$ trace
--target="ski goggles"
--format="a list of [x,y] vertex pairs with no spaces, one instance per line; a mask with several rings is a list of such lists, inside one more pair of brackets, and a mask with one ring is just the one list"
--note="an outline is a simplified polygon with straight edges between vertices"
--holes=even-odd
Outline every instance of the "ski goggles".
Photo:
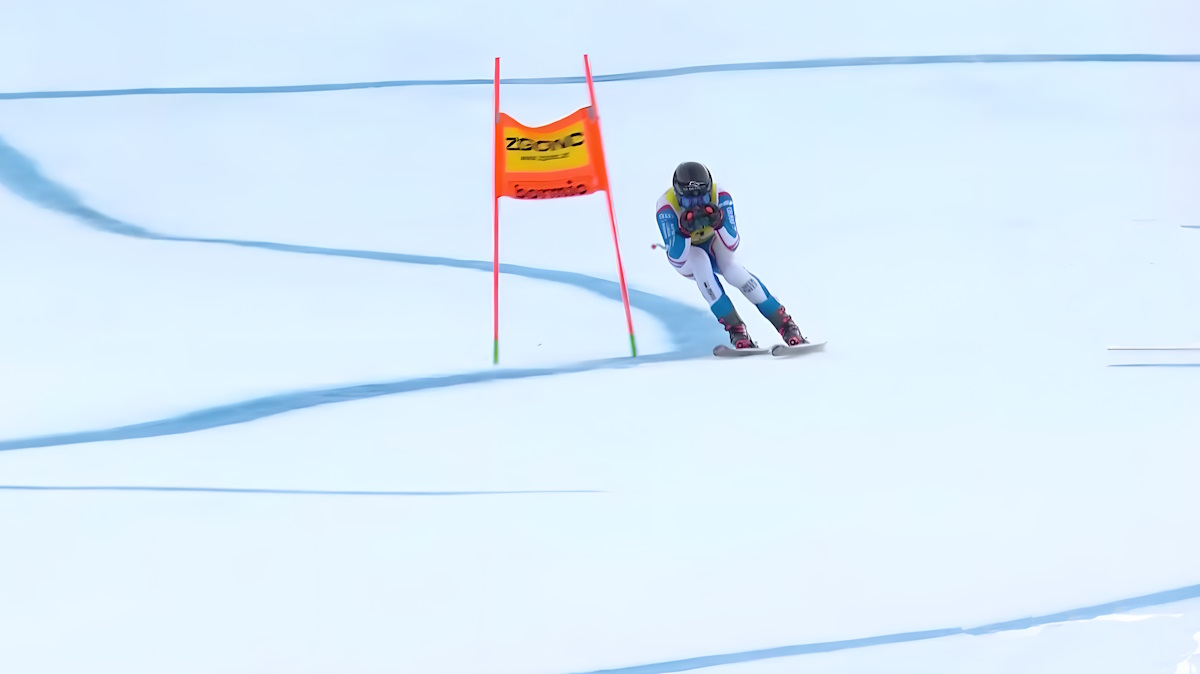
[[700,205],[711,204],[711,194],[706,192],[702,195],[696,196],[680,196],[678,197],[680,205],[685,209],[689,209]]

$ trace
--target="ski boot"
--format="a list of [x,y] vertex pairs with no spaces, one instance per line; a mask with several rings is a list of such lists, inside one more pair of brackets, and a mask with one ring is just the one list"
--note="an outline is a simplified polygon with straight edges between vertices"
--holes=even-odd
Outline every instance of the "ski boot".
[[792,318],[781,305],[775,314],[768,317],[787,345],[794,346],[808,343],[808,340],[804,337]]
[[747,349],[758,348],[758,346],[749,336],[747,327],[735,309],[725,316],[717,319],[725,328],[729,335],[731,343],[735,349]]

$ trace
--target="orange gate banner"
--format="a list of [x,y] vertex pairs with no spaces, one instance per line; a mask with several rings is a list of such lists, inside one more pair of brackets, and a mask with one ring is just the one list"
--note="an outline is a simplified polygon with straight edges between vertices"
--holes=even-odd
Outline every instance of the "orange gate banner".
[[584,67],[590,105],[546,125],[535,127],[526,126],[500,110],[500,60],[496,58],[494,64],[494,122],[493,279],[493,364],[499,363],[499,310],[500,230],[499,201],[504,197],[522,200],[539,200],[583,196],[601,192],[605,193],[614,245],[618,275],[632,356],[637,356],[629,296],[622,263],[613,201],[606,168],[590,60],[585,53]]
[[568,116],[541,127],[528,127],[501,111],[497,118],[497,133],[496,168],[498,195],[518,199],[542,199],[580,196],[607,190],[606,174],[603,164],[603,152],[593,108],[589,106],[580,109]]

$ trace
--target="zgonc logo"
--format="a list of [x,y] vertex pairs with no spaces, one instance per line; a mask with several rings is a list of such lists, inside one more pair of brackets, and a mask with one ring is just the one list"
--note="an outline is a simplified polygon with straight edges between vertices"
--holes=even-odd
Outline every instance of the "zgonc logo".
[[563,138],[550,140],[542,139],[533,139],[521,137],[506,137],[506,151],[520,151],[549,152],[584,145],[584,134],[580,132],[575,132]]

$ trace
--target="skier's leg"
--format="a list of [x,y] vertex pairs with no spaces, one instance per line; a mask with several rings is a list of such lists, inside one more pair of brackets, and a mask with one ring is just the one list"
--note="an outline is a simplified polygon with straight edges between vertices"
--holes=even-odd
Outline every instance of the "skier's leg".
[[711,247],[712,253],[722,276],[740,290],[746,298],[757,306],[762,314],[768,317],[777,312],[780,304],[758,277],[753,274],[738,260],[735,251],[740,243],[739,237],[727,235],[723,230],[719,230]]
[[713,314],[729,333],[731,342],[737,348],[755,347],[749,336],[744,322],[738,314],[729,297],[715,274],[710,251],[706,247],[692,247],[686,260],[677,270],[683,275],[693,279],[707,302]]
[[713,239],[711,248],[718,267],[725,279],[736,285],[746,298],[755,304],[762,315],[768,319],[788,344],[798,344],[806,341],[793,320],[786,310],[757,276],[751,273],[737,258],[735,252],[740,243],[740,238],[736,232],[726,233],[723,227]]

